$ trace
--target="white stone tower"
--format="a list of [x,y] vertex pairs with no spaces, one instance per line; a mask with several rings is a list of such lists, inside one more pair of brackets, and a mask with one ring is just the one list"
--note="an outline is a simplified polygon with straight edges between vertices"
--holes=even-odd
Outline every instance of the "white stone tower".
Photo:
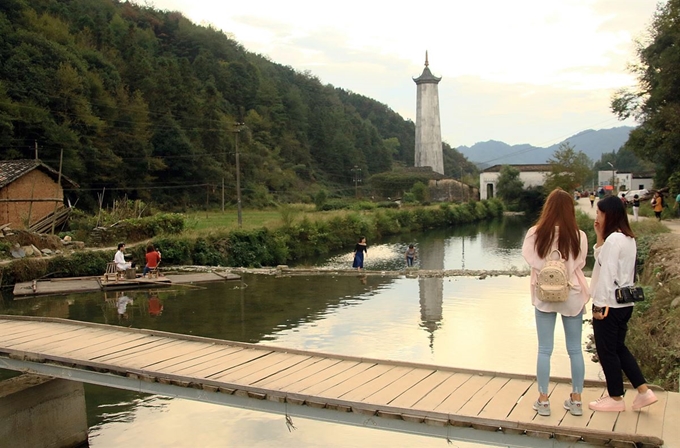
[[415,167],[429,166],[437,173],[444,174],[443,157],[438,91],[438,84],[441,79],[433,75],[429,68],[428,55],[426,50],[425,67],[420,77],[413,79],[417,86],[417,99],[415,149]]

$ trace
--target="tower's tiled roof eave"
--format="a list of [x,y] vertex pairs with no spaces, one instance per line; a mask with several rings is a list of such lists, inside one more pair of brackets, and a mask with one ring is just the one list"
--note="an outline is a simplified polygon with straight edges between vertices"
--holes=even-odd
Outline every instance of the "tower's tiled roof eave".
[[423,71],[421,75],[417,78],[412,78],[417,85],[427,83],[431,83],[438,84],[442,78],[440,77],[435,77],[431,72],[427,66],[426,66]]

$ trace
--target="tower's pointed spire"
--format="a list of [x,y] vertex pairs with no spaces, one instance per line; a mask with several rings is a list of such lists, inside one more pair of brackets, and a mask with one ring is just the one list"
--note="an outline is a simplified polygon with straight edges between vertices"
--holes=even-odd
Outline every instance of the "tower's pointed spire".
[[428,52],[426,49],[425,60],[425,67],[428,67],[429,65],[428,56]]

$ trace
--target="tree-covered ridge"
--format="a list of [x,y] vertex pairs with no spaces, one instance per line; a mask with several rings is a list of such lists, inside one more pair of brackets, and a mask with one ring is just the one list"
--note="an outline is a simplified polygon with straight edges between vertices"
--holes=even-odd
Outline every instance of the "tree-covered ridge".
[[378,102],[322,83],[317,78],[250,53],[219,30],[194,24],[177,12],[162,11],[114,0],[3,0],[0,4],[0,142],[3,158],[32,158],[37,143],[40,158],[56,168],[62,148],[64,174],[81,185],[80,200],[91,206],[104,187],[109,193],[182,206],[219,200],[222,178],[231,198],[235,183],[236,131],[245,201],[263,205],[274,199],[296,199],[315,182],[351,191],[352,169],[357,166],[365,177],[391,169],[393,161],[413,165],[414,124]]

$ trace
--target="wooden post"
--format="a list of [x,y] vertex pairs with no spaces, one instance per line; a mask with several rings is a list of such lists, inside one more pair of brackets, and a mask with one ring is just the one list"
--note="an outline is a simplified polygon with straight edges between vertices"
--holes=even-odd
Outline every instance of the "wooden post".
[[221,210],[223,214],[225,210],[225,181],[223,176],[222,181],[222,191],[221,206]]
[[[58,197],[60,186],[62,172],[63,156],[63,147],[60,152],[60,159],[58,176],[57,185],[56,196]],[[51,231],[51,234],[54,235],[56,219],[56,213],[59,203],[55,201]]]
[[30,199],[32,200],[29,203],[29,207],[27,221],[27,225],[26,223],[27,230],[30,229],[31,223],[32,208],[33,204],[34,195],[34,191],[36,180],[36,176],[32,176],[34,177],[32,184],[31,195]]

